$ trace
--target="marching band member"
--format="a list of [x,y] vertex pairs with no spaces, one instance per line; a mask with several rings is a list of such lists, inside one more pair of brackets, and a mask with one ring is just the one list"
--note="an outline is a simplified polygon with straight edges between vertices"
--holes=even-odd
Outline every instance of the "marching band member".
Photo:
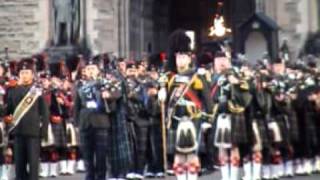
[[67,147],[67,133],[66,128],[68,119],[70,115],[69,110],[72,104],[70,100],[66,96],[66,94],[63,89],[63,83],[61,78],[56,76],[52,77],[52,82],[50,112],[51,113],[50,118],[51,126],[54,139],[54,144],[50,153],[51,160],[51,164],[50,171],[52,172],[52,176],[58,176],[58,163],[60,168],[60,174],[65,175],[73,172],[67,172],[68,168],[67,167],[68,152]]
[[162,77],[161,83],[163,84],[158,95],[160,102],[166,105],[165,114],[167,119],[168,137],[168,154],[173,156],[173,167],[176,177],[181,180],[186,179],[197,179],[200,168],[200,163],[198,155],[199,148],[199,144],[201,141],[203,130],[209,128],[204,126],[206,118],[203,117],[203,114],[210,114],[211,110],[211,102],[209,98],[209,90],[206,81],[202,78],[203,72],[198,72],[194,70],[192,60],[193,58],[190,47],[190,38],[186,35],[184,30],[177,30],[170,36],[169,47],[169,58],[167,66],[168,72],[166,77]]
[[147,115],[147,108],[144,102],[144,88],[142,82],[139,82],[138,75],[137,67],[135,62],[129,62],[127,65],[126,82],[127,86],[126,88],[128,96],[127,103],[127,117],[130,124],[131,135],[132,139],[133,161],[131,172],[127,176],[128,179],[142,179],[144,178],[143,174],[146,163],[147,136],[149,124],[149,120],[146,115]]
[[297,100],[297,115],[299,120],[300,138],[301,138],[299,147],[302,148],[303,152],[302,158],[298,164],[297,171],[296,173],[299,175],[303,175],[306,174],[311,175],[313,169],[312,164],[312,160],[317,154],[317,149],[319,141],[317,136],[316,123],[317,122],[315,104],[316,95],[315,94],[317,87],[316,81],[314,76],[313,76],[308,72],[304,72],[300,75],[302,75],[302,81],[299,86],[299,90]]
[[33,79],[35,77],[33,61],[32,59],[24,59],[19,62],[18,68],[19,74],[19,85],[16,87],[9,90],[6,102],[7,102],[7,108],[6,117],[9,127],[8,132],[13,134],[14,138],[14,155],[16,171],[16,180],[22,180],[28,179],[31,180],[37,180],[38,176],[40,152],[40,137],[44,136],[45,132],[47,131],[48,121],[48,110],[41,93],[41,89],[36,85]]
[[109,114],[116,110],[109,107],[108,103],[117,100],[122,94],[118,91],[102,90],[103,86],[103,82],[99,78],[100,73],[98,60],[91,59],[86,62],[86,71],[88,80],[76,91],[74,115],[76,124],[78,124],[80,131],[80,144],[85,162],[86,170],[86,180],[96,179],[103,180],[106,178],[107,162],[108,143],[110,132],[110,122],[111,122]]
[[[79,89],[84,83],[87,79],[87,75],[85,65],[83,64],[79,64],[82,62],[80,61],[77,67],[77,75],[75,78],[74,84],[73,87],[75,93],[75,89]],[[76,126],[75,126],[77,138],[78,140],[78,144],[76,147],[76,167],[76,171],[79,172],[85,172],[85,164],[83,158],[82,153],[79,146],[80,142],[80,135],[79,128]],[[72,96],[74,97],[74,93],[71,94],[73,94]],[[75,118],[74,121],[75,123]],[[74,100],[74,98],[72,99]]]
[[[243,166],[245,173],[245,179],[251,179],[258,180],[262,178],[261,175],[262,175],[261,171],[265,169],[269,166],[269,161],[270,157],[269,153],[271,152],[270,146],[270,140],[268,135],[267,126],[267,122],[268,116],[270,116],[272,100],[272,95],[268,88],[268,84],[270,80],[269,76],[269,72],[266,66],[261,63],[256,71],[255,76],[253,82],[253,87],[252,93],[253,97],[251,106],[250,118],[252,121],[252,126],[251,131],[253,143],[252,146],[252,155],[249,159],[249,162],[244,162]],[[264,172],[264,178],[271,176],[266,174],[266,172]]]
[[106,75],[110,79],[108,84],[109,88],[117,89],[121,92],[122,96],[115,102],[114,102],[117,108],[117,112],[112,114],[113,118],[111,118],[111,130],[110,141],[111,147],[109,160],[111,165],[109,179],[116,179],[120,180],[125,179],[130,170],[133,157],[132,156],[132,152],[130,144],[129,133],[129,128],[127,116],[128,116],[127,105],[128,100],[127,96],[126,83],[125,75],[126,77],[126,68],[127,64],[124,60],[120,58],[121,59],[117,62],[116,69],[113,69],[113,72],[109,71]]
[[[40,172],[39,176],[43,178],[44,178],[48,177],[52,175],[50,172],[50,149],[52,144],[46,142],[50,141],[47,139],[42,139],[41,145],[40,158],[41,159],[40,166]],[[47,106],[50,107],[51,101],[51,79],[50,72],[48,71],[44,73],[41,73],[39,79],[41,83],[42,87],[44,100]],[[49,121],[49,125],[50,127],[50,123]],[[50,129],[52,128],[48,128],[48,130]],[[46,132],[47,134],[49,133],[47,132]],[[47,137],[49,137],[48,134]]]
[[164,176],[163,157],[163,144],[161,124],[161,115],[160,106],[157,95],[158,94],[159,84],[157,81],[159,77],[159,73],[157,72],[155,68],[151,68],[149,72],[149,79],[145,86],[148,95],[147,104],[148,109],[147,113],[150,120],[150,127],[148,133],[148,146],[147,150],[148,158],[147,162],[148,170],[145,176],[148,177],[154,177],[161,178]]
[[8,87],[6,86],[7,80],[6,75],[5,77],[6,71],[6,69],[5,64],[1,64],[0,67],[0,115],[1,119],[0,126],[0,152],[1,150],[0,157],[1,172],[0,179],[3,180],[9,180],[10,173],[11,169],[12,169],[10,164],[12,160],[12,153],[10,157],[8,153],[8,152],[13,153],[9,151],[10,149],[9,145],[8,138],[5,132],[6,130],[4,115],[5,115],[6,105],[5,98]]
[[249,84],[246,79],[241,79],[236,69],[232,69],[229,57],[227,57],[225,52],[217,52],[215,56],[214,63],[213,87],[211,92],[211,96],[214,102],[214,111],[217,115],[216,119],[214,123],[215,127],[214,144],[218,149],[220,168],[223,180],[237,180],[239,175],[239,170],[241,159],[240,153],[244,158],[250,151],[248,143],[250,145],[247,123],[246,112],[251,102],[252,97],[249,91],[250,89]]

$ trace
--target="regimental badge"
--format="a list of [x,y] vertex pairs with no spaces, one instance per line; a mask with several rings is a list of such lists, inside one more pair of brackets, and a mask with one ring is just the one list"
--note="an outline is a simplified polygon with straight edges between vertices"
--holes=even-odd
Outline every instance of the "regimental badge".
[[28,97],[25,101],[28,105],[29,104],[32,102],[33,98],[32,97]]

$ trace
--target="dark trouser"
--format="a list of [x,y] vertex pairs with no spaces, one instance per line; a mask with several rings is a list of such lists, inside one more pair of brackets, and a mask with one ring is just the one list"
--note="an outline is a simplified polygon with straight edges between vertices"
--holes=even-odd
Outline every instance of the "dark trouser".
[[[38,180],[39,163],[40,149],[40,138],[32,137],[26,137],[16,136],[14,140],[14,155],[15,159],[16,175],[16,180]],[[29,173],[27,170],[27,165],[29,165]]]
[[148,131],[148,127],[145,127],[135,126],[135,135],[136,133],[135,142],[134,159],[134,167],[133,169],[135,173],[143,174],[144,169],[146,164],[147,148],[147,141]]
[[148,128],[146,127],[137,127],[136,129],[137,139],[136,154],[137,152],[135,159],[136,157],[136,167],[135,172],[140,173],[138,174],[143,174],[144,168],[145,168],[147,151],[147,136]]
[[86,180],[106,180],[107,163],[108,131],[107,129],[103,129],[91,128],[81,132],[81,151],[85,162],[86,170]]
[[153,124],[148,132],[147,154],[148,160],[147,158],[148,167],[148,171],[154,173],[164,172],[163,171],[163,147],[161,125],[159,124]]

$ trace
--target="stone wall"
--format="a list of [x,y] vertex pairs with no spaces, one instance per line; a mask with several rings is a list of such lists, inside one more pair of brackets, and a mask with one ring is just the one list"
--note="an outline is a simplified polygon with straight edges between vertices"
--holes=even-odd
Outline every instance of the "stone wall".
[[24,57],[30,55],[30,54],[39,52],[45,48],[48,38],[49,34],[48,27],[49,29],[48,21],[49,17],[48,10],[48,0],[0,0],[0,57],[1,59],[4,55],[3,49],[8,46],[9,50],[9,56],[13,58]]
[[284,40],[287,40],[291,53],[293,59],[295,60],[298,56],[300,51],[304,44],[306,38],[309,32],[314,32],[319,30],[319,16],[318,14],[319,10],[318,6],[319,0],[288,0],[284,1],[274,0],[265,0],[266,4],[266,14],[276,21],[281,28],[279,34],[280,47]]
[[[167,40],[169,21],[168,4],[169,0],[164,1],[152,0],[80,0],[81,4],[81,18],[80,43],[90,49],[93,54],[104,53],[113,53],[118,56],[136,58],[140,59],[149,53],[153,53],[165,50]],[[52,44],[53,23],[52,4],[53,0],[0,0],[0,58],[4,57],[4,51],[5,46],[9,48],[11,58],[18,58],[28,56],[35,53],[38,53],[49,48]]]
[[130,0],[129,21],[129,52],[129,57],[140,59],[150,54],[157,53],[161,52],[166,50],[167,41],[168,37],[169,21],[169,1],[147,0]]
[[118,15],[117,0],[93,0],[91,1],[86,1],[87,15],[86,19],[87,23],[87,34],[86,34],[90,48],[94,54],[102,53],[106,52],[110,53],[111,52],[118,52]]

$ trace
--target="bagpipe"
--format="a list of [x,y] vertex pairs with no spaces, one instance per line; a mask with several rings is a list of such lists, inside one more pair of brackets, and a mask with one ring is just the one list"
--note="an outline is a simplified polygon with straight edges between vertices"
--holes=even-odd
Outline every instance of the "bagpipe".
[[[214,144],[217,148],[228,149],[232,147],[232,123],[234,123],[234,116],[242,116],[247,106],[250,104],[252,97],[250,93],[248,93],[249,88],[250,88],[247,81],[252,77],[236,68],[230,68],[230,69],[223,71],[220,75],[217,81],[216,85],[219,92],[216,98],[216,103],[213,111],[215,115],[214,119],[216,122],[216,129],[214,137]],[[218,115],[218,109],[220,110]]]
[[[122,85],[120,80],[116,78],[113,74],[109,73],[106,73],[106,76],[104,78],[100,78],[99,81],[100,82],[99,89],[101,92],[106,91],[111,93],[112,92],[118,91],[122,93]],[[112,112],[112,109],[114,109],[114,103],[109,104],[111,103],[106,99],[103,99],[104,101],[105,110],[108,114]]]
[[141,93],[142,88],[138,82],[137,83],[136,79],[132,78],[127,78],[126,81],[127,85],[127,89],[128,97],[131,98],[139,96],[140,91]]

